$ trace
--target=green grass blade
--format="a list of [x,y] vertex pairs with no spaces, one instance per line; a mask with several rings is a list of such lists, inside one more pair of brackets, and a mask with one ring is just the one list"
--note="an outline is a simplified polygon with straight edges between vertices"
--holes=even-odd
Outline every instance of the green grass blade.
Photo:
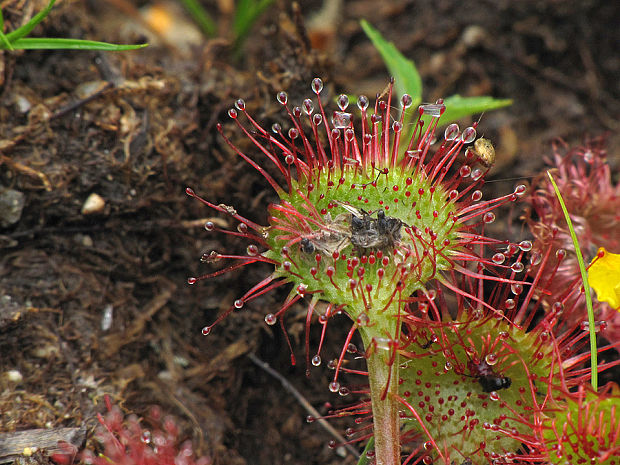
[[49,4],[41,11],[37,14],[29,21],[24,25],[17,29],[7,34],[6,35],[7,40],[12,43],[26,36],[48,15],[54,4],[57,0],[50,0]]
[[374,436],[369,439],[369,440],[364,450],[361,455],[357,464],[358,465],[370,465],[371,461],[371,458],[367,456],[367,452],[373,449],[374,447]]
[[379,31],[374,28],[365,20],[361,20],[360,23],[362,28],[375,47],[380,53],[389,72],[395,79],[395,87],[396,93],[399,97],[406,93],[412,97],[413,101],[412,105],[414,108],[422,102],[422,80],[414,62],[408,59],[397,49],[393,43],[385,40],[382,36]]
[[258,2],[251,0],[240,0],[236,6],[235,15],[233,22],[233,30],[236,49],[247,36],[251,28],[260,16],[273,2],[273,0],[262,0]]
[[180,0],[186,9],[207,37],[212,37],[216,34],[217,30],[216,24],[208,13],[197,0]]
[[0,28],[0,49],[9,50],[14,50],[13,46],[11,44],[8,40],[6,36],[2,31]]
[[21,38],[12,43],[13,49],[61,49],[84,50],[115,51],[125,51],[138,49],[146,47],[149,44],[127,45],[120,45],[103,42],[85,40],[58,38]]
[[[508,106],[512,104],[512,99],[495,99],[489,96],[469,97],[464,97],[456,94],[444,99],[446,109],[443,114],[440,121],[440,125],[445,125],[464,117]],[[430,117],[421,118],[428,124]]]
[[597,351],[595,325],[591,294],[584,262],[577,238],[568,212],[558,187],[550,171],[546,172],[552,184],[567,223],[578,261],[584,289],[588,315],[590,339],[591,361],[591,385],[596,392],[598,388],[598,376]]

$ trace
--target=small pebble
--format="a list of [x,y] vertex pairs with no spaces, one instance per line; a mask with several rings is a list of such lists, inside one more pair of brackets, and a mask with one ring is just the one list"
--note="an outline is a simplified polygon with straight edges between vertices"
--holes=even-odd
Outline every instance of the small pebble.
[[25,202],[23,193],[19,191],[11,189],[7,189],[3,190],[0,190],[0,227],[7,227],[16,223],[20,220]]
[[100,213],[102,212],[105,206],[105,200],[99,195],[95,193],[91,193],[86,200],[83,205],[81,212],[83,215],[87,215],[91,214]]

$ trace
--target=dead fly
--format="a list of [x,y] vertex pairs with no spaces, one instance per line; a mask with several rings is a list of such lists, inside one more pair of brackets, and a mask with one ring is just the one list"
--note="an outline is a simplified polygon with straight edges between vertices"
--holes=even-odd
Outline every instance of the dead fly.
[[325,218],[321,230],[315,232],[304,236],[300,242],[300,248],[303,253],[311,254],[317,251],[325,255],[330,255],[340,252],[350,244],[351,233],[350,226],[350,215],[346,213],[339,214],[333,221],[328,213]]
[[485,361],[480,361],[478,364],[473,361],[468,361],[468,367],[473,377],[477,379],[482,388],[483,392],[491,392],[510,387],[512,383],[511,379],[508,377],[494,372],[492,366]]
[[386,216],[383,210],[376,211],[377,218],[373,218],[370,213],[346,204],[339,204],[344,208],[351,213],[350,226],[350,230],[351,234],[350,241],[359,251],[372,250],[389,250],[394,248],[396,244],[400,242],[401,234],[402,221],[397,218]]

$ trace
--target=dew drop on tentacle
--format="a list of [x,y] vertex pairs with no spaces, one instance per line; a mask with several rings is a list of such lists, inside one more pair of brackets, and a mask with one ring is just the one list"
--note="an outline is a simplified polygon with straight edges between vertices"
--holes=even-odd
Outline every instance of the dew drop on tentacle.
[[[607,323],[604,319],[599,321],[595,322],[594,328],[594,332],[597,333],[601,331],[604,331],[607,327]],[[590,327],[589,322],[587,321],[582,321],[579,326],[582,331],[588,331],[589,333]]]
[[277,322],[277,318],[274,314],[270,313],[265,316],[264,320],[266,324],[271,326],[275,324]]
[[311,99],[306,99],[303,101],[303,105],[304,111],[307,115],[311,115],[313,113],[314,109],[313,103]]
[[445,110],[445,105],[441,104],[426,104],[419,106],[419,110],[420,114],[423,114],[438,118],[442,115]]
[[247,247],[246,251],[249,256],[257,256],[259,253],[259,251],[257,246],[253,244],[251,244]]
[[483,215],[483,222],[488,224],[494,222],[496,218],[495,214],[492,212],[488,212]]
[[362,312],[358,315],[358,316],[356,320],[359,326],[368,326],[370,319],[368,315],[366,313]]
[[335,129],[341,129],[349,127],[351,123],[351,113],[341,112],[335,111],[333,114],[332,123]]
[[517,185],[514,191],[514,193],[518,196],[523,196],[525,193],[527,189],[528,188],[524,185],[522,184],[518,185]]
[[482,192],[479,190],[475,190],[472,194],[471,199],[472,197],[472,201],[476,202],[482,199]]
[[338,107],[343,111],[344,111],[346,110],[349,104],[349,99],[347,95],[345,94],[340,94],[337,100]]
[[475,140],[476,136],[476,130],[472,127],[468,127],[463,130],[463,132],[461,136],[463,143],[467,144],[471,143]]
[[444,131],[444,137],[446,141],[451,141],[455,140],[458,137],[459,133],[459,129],[460,131],[458,124],[454,123],[450,124]]
[[318,95],[322,90],[323,88],[323,83],[321,79],[319,78],[314,78],[311,85],[312,91]]
[[245,101],[242,99],[237,99],[235,103],[235,107],[240,111],[244,111],[245,109]]
[[519,243],[518,246],[523,252],[527,252],[531,250],[532,248],[532,244],[530,241],[524,240]]
[[281,92],[278,92],[276,97],[278,102],[283,105],[287,105],[286,104],[288,100],[288,96],[286,92],[282,91],[279,91]]
[[491,258],[494,263],[500,265],[504,263],[505,259],[505,255],[501,253],[496,253]]
[[509,298],[505,300],[505,306],[507,310],[511,310],[515,308],[516,304],[516,303],[514,300],[514,299]]
[[362,111],[364,111],[368,108],[369,104],[369,99],[364,95],[360,95],[357,100],[357,104],[358,108]]
[[493,353],[490,353],[485,356],[485,362],[489,365],[491,366],[496,365],[499,359],[497,355]]
[[228,110],[228,116],[232,119],[236,119],[238,115],[236,109],[232,109],[232,108]]
[[511,285],[511,289],[512,293],[516,295],[520,295],[523,291],[523,285],[518,283],[514,283],[512,284]]
[[523,263],[519,262],[516,262],[511,265],[512,272],[513,270],[515,273],[519,273],[523,271],[524,270],[524,266]]
[[234,303],[234,308],[237,309],[241,309],[243,307],[244,303],[245,302],[241,299],[236,299]]
[[535,252],[530,255],[530,259],[529,260],[531,265],[534,266],[535,266],[541,263],[542,259],[542,254],[539,252]]
[[316,367],[320,366],[322,361],[320,356],[318,355],[316,355],[312,357],[311,361],[312,365]]
[[212,327],[210,326],[204,326],[201,331],[202,335],[205,336],[209,335],[211,331]]
[[403,94],[403,95],[401,99],[401,106],[405,109],[411,106],[413,101],[411,96],[408,94]]
[[190,277],[187,279],[187,283],[191,285],[195,284],[197,282],[197,278],[193,277]]
[[463,165],[459,170],[459,175],[464,178],[469,177],[471,173],[471,167],[468,165]]
[[478,181],[483,175],[484,174],[482,170],[479,168],[474,168],[476,169],[472,170],[471,177],[474,181]]
[[340,383],[336,381],[333,381],[329,383],[329,390],[334,393],[338,392],[340,388]]
[[209,232],[214,230],[215,228],[215,226],[213,222],[209,221],[207,221],[204,226],[204,229]]

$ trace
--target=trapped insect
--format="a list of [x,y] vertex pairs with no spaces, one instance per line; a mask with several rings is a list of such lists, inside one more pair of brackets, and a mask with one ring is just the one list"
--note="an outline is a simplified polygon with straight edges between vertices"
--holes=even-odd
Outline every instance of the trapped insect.
[[341,206],[351,213],[350,227],[351,231],[351,236],[350,241],[359,251],[374,250],[386,250],[393,249],[400,241],[403,222],[397,218],[386,216],[383,210],[376,211],[377,218],[373,218],[370,213],[347,204],[341,204]]
[[473,361],[468,361],[468,368],[472,374],[472,376],[477,379],[482,388],[483,392],[490,392],[508,388],[512,385],[512,380],[508,377],[494,372],[492,366],[483,360],[477,363]]
[[467,149],[472,152],[477,156],[479,161],[487,168],[492,166],[495,162],[496,156],[495,149],[490,140],[483,138],[478,138],[474,143],[473,147]]

